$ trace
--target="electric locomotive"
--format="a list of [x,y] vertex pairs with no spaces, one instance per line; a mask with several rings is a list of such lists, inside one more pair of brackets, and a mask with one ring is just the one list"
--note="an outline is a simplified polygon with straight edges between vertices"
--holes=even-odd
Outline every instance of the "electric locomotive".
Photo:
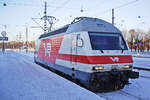
[[65,26],[56,30],[40,35],[36,42],[36,46],[34,54],[34,61],[39,64],[42,64],[49,67],[51,69],[59,72],[70,77],[75,80],[77,80],[87,88],[93,91],[97,91],[114,90],[122,89],[126,84],[129,84],[129,79],[132,78],[137,78],[139,77],[139,73],[132,70],[133,68],[133,60],[131,55],[130,54],[129,47],[122,34],[114,25],[103,20],[97,18],[85,17],[76,17],[72,23]]

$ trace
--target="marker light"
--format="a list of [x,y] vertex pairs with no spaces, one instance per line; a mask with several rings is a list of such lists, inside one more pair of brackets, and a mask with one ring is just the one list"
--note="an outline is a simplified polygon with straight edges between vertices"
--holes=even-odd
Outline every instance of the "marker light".
[[122,68],[127,69],[132,68],[132,65],[126,65]]
[[95,66],[95,68],[94,66],[92,70],[103,70],[105,68],[101,66]]

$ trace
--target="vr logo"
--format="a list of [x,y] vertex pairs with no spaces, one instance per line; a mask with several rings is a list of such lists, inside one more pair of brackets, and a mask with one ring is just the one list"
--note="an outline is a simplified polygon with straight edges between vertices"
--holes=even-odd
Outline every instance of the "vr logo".
[[110,58],[114,63],[115,61],[118,62],[119,60],[119,58],[117,57],[110,57]]
[[48,53],[48,56],[50,56],[51,50],[51,44],[49,43],[43,43],[43,46],[45,50],[45,55],[46,57]]

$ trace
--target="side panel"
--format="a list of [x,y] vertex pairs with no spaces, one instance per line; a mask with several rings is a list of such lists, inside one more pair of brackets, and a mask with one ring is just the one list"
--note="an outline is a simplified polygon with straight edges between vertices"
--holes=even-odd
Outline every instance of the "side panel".
[[37,55],[38,59],[43,60],[46,62],[49,62],[53,64],[56,62],[56,58],[58,54],[60,47],[60,46],[62,42],[63,36],[60,36],[51,38],[42,39],[40,45],[38,52],[38,57]]

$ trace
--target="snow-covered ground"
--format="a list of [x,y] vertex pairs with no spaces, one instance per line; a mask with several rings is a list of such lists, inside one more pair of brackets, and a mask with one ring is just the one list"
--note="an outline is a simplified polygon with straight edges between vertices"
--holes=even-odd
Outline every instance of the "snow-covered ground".
[[141,67],[150,69],[150,58],[143,58],[137,57],[133,57],[134,63],[132,64],[136,67]]
[[[11,51],[7,51],[3,56],[2,52],[0,52],[0,100],[102,100],[104,99],[91,92],[57,75],[45,69],[40,66],[33,63],[33,57],[31,54],[27,54],[15,52]],[[26,56],[29,55],[31,56]]]
[[146,51],[142,52],[131,52],[131,55],[132,53],[134,64],[133,62],[134,67],[140,67],[150,69],[150,51],[148,52],[149,51]]
[[149,51],[145,51],[143,52],[131,52],[131,53],[133,57],[146,58],[150,58],[150,51],[148,52]]
[[[121,90],[111,92],[103,93],[92,93],[69,81],[64,79],[61,77],[51,72],[46,70],[39,66],[33,63],[33,53],[31,52],[27,53],[23,52],[14,52],[10,51],[6,53],[8,54],[2,55],[0,52],[0,65],[6,65],[1,67],[0,68],[0,97],[4,99],[1,100],[9,100],[11,97],[11,100],[21,99],[22,100],[37,99],[41,100],[45,99],[45,100],[49,99],[54,100],[63,100],[61,99],[68,100],[93,100],[100,99],[105,98],[103,99],[110,100],[150,100],[150,86],[149,88],[150,80],[150,71],[135,70],[140,72],[140,76],[139,79],[136,79],[130,80],[130,85],[125,86],[125,88]],[[150,67],[150,63],[149,65],[150,60],[149,58],[141,57],[143,58],[135,57],[134,58],[134,66],[145,67]],[[20,66],[17,65],[19,64]]]

